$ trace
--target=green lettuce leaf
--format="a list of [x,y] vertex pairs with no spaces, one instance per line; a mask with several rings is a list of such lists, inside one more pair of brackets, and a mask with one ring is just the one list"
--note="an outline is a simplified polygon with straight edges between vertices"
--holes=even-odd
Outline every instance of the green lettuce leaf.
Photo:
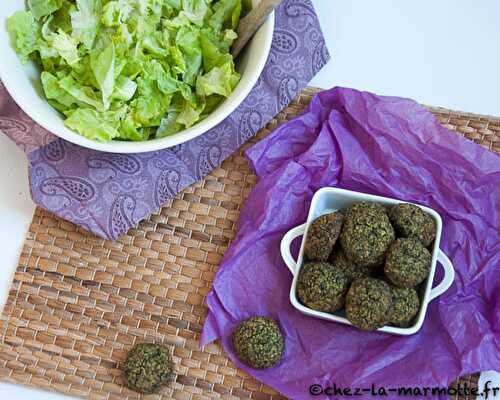
[[89,49],[91,49],[94,41],[98,32],[100,18],[102,7],[101,0],[76,0],[78,10],[71,13],[71,20],[74,38],[81,42]]
[[182,53],[179,48],[178,48],[174,46],[169,46],[168,49],[169,53],[169,57],[167,57],[171,66],[173,71],[177,74],[181,75],[185,73],[186,71],[186,64]]
[[166,116],[160,121],[160,125],[156,133],[156,138],[160,138],[172,135],[178,132],[182,129],[182,125],[177,122],[178,117],[180,113],[177,109],[173,109],[168,111]]
[[183,10],[180,15],[183,15],[190,21],[197,26],[202,27],[204,22],[204,19],[208,12],[209,8],[205,0],[182,0],[182,4]]
[[7,19],[7,27],[8,31],[11,36],[18,54],[22,63],[26,63],[30,55],[38,49],[37,43],[40,37],[40,29],[31,12],[17,11]]
[[123,24],[128,20],[132,11],[134,10],[132,2],[129,0],[114,0],[106,3],[103,7],[102,12],[101,21],[105,26],[110,27],[115,27],[124,26]]
[[223,96],[217,95],[213,95],[206,97],[206,103],[205,107],[201,116],[201,118],[203,118],[210,114],[220,103],[224,98]]
[[63,105],[66,110],[77,103],[77,99],[70,94],[59,85],[59,79],[51,73],[44,71],[41,75],[42,86],[45,94],[47,98],[58,102],[62,107]]
[[51,44],[61,57],[66,61],[68,65],[72,66],[76,64],[80,59],[78,51],[77,44],[76,40],[63,31],[64,30],[59,29],[56,33],[51,36]]
[[137,89],[137,85],[132,79],[123,76],[119,76],[116,82],[112,95],[112,99],[117,100],[127,101],[131,99],[134,95]]
[[115,27],[120,26],[121,22],[121,4],[117,1],[111,1],[104,5],[102,14],[101,21],[106,27]]
[[188,128],[195,124],[200,118],[200,116],[201,112],[186,102],[184,109],[182,111],[178,116],[176,122],[183,125],[187,128]]
[[79,108],[68,113],[68,117],[65,121],[65,126],[78,132],[83,136],[89,139],[104,142],[109,141],[120,136],[120,134],[114,123],[109,121],[115,117],[100,113],[94,110],[86,108]]
[[155,80],[149,79],[139,78],[137,79],[138,89],[138,95],[131,103],[133,119],[141,126],[145,127],[152,126],[159,126],[162,117],[166,114],[171,100],[171,96],[166,95],[161,92],[158,87]]
[[103,104],[105,109],[108,109],[110,105],[110,98],[113,92],[115,85],[115,51],[114,44],[111,43],[101,51],[95,49],[90,56],[90,65],[99,89],[101,90]]
[[92,88],[88,86],[84,86],[80,84],[74,79],[69,75],[59,80],[59,86],[69,94],[75,98],[80,102],[87,105],[92,107],[99,111],[105,111],[104,105],[96,92]]
[[242,11],[242,5],[241,0],[238,0],[235,6],[231,15],[231,27],[233,30],[237,28]]
[[233,70],[232,64],[227,63],[220,67],[215,67],[205,74],[198,77],[196,85],[196,93],[200,96],[209,96],[213,94],[217,94],[226,97],[230,95],[239,80],[239,74]]
[[242,16],[246,15],[249,11],[251,11],[253,7],[252,2],[253,4],[252,0],[242,0]]
[[234,30],[230,29],[226,29],[224,32],[223,37],[223,41],[228,47],[229,48],[237,38],[238,36],[236,32]]
[[199,30],[193,27],[184,26],[180,28],[177,34],[176,42],[183,54],[186,67],[186,70],[183,74],[183,81],[188,84],[193,85],[201,68],[203,59],[202,56],[201,46],[199,36]]
[[205,71],[210,71],[212,68],[221,66],[228,63],[232,63],[233,61],[231,54],[228,54],[229,48],[227,47],[225,52],[219,48],[224,45],[220,42],[218,42],[216,36],[204,30],[201,36],[200,34],[200,40],[203,58],[203,67]]
[[158,58],[166,58],[169,54],[168,50],[162,46],[162,41],[163,37],[162,33],[158,32],[154,32],[143,38],[142,44],[144,49],[150,54]]
[[40,40],[38,43],[38,49],[40,58],[39,62],[43,65],[44,72],[56,73],[59,67],[60,69],[61,60],[56,50],[44,41]]
[[209,26],[217,33],[221,31],[225,25],[230,25],[234,29],[234,23],[241,12],[241,0],[220,0],[213,6],[214,13],[211,17],[209,22]]
[[62,0],[28,0],[28,6],[31,11],[36,19],[39,20],[43,17],[49,15],[53,13],[60,8],[62,4]]
[[172,94],[176,92],[181,89],[180,88],[181,82],[178,81],[174,78],[167,74],[165,74],[158,77],[157,82],[158,87],[160,91],[167,95]]
[[53,26],[55,30],[61,29],[70,35],[72,31],[71,14],[76,11],[76,7],[73,3],[68,0],[61,0],[61,7],[54,13],[50,16],[52,17],[50,23]]
[[133,141],[143,141],[148,139],[150,135],[149,134],[149,130],[141,128],[138,128],[136,123],[129,114],[122,122],[120,129],[120,139],[128,140]]
[[180,10],[181,8],[181,0],[165,0],[165,3],[171,7],[176,10]]

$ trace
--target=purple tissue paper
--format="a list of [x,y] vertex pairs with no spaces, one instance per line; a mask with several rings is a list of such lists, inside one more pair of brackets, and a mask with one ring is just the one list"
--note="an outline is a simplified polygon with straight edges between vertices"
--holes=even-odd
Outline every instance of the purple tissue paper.
[[[328,398],[319,387],[368,387],[372,384],[389,388],[404,386],[446,386],[459,376],[484,370],[500,369],[500,157],[441,126],[432,114],[412,100],[393,97],[383,97],[350,89],[336,88],[316,95],[305,113],[284,125],[248,150],[247,156],[259,179],[242,210],[236,238],[226,253],[207,301],[209,309],[202,336],[202,345],[220,338],[224,348],[236,364],[264,383],[293,399],[309,399],[311,390],[317,399]],[[423,327],[416,335],[404,337],[375,332],[363,332],[351,327],[308,317],[293,308],[289,299],[292,277],[280,256],[280,240],[289,229],[305,222],[313,192],[324,186],[332,186],[424,204],[436,210],[443,217],[443,231],[440,246],[453,262],[457,276],[451,288],[430,304]],[[269,316],[278,320],[286,339],[285,357],[279,365],[267,370],[252,370],[238,361],[231,344],[231,332],[240,321],[255,315]],[[386,398],[395,397],[390,391]]]
[[59,216],[83,227],[101,237],[108,239],[116,239],[140,221],[156,211],[169,199],[191,184],[202,179],[262,128],[298,94],[325,64],[330,58],[314,8],[309,0],[286,0],[275,12],[275,27],[272,46],[266,65],[257,83],[242,104],[225,120],[208,132],[184,144],[160,151],[137,154],[115,154],[100,152],[81,147],[56,137],[35,123],[22,111],[8,94],[0,81],[0,129],[19,145],[27,153],[30,167],[29,173],[32,196],[35,203]]

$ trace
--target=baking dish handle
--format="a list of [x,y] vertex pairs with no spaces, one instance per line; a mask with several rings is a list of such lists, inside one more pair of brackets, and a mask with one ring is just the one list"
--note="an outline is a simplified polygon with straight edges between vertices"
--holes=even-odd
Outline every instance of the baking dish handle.
[[296,261],[291,254],[291,244],[296,237],[302,236],[305,232],[308,223],[305,223],[292,229],[286,233],[281,241],[281,245],[280,248],[282,257],[285,263],[293,275],[295,275],[296,271],[297,262]]
[[436,287],[431,290],[429,298],[429,302],[444,293],[452,285],[454,278],[455,274],[453,265],[449,258],[443,251],[439,249],[438,256],[438,260],[444,269],[444,276],[442,280]]

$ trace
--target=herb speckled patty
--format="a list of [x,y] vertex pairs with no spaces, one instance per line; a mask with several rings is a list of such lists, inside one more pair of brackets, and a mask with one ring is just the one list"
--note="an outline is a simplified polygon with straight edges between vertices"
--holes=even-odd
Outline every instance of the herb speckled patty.
[[142,343],[133,347],[129,352],[123,367],[126,384],[130,389],[140,393],[147,394],[155,393],[164,385],[169,382],[173,375],[173,366],[171,361],[169,349],[163,346],[152,343]]
[[345,218],[340,237],[340,242],[347,257],[358,266],[363,267],[373,267],[382,265],[388,248],[395,238],[395,233],[387,215],[385,208],[375,203],[369,203],[364,202],[355,204],[347,209],[345,213]]
[[347,294],[346,303],[346,312],[348,320],[359,329],[367,331],[373,331],[387,324],[392,305],[392,297],[390,287],[386,282],[374,278],[366,277],[353,282]]
[[340,271],[328,263],[319,262],[306,264],[301,268],[298,279],[297,286],[297,294],[301,303],[312,309],[330,313],[340,309],[344,306],[346,292],[348,288],[348,278]]
[[436,227],[434,219],[430,215],[426,213],[419,207],[415,205],[407,203],[392,206],[389,211],[389,218],[397,233],[403,237],[410,238],[414,238],[420,240],[425,247],[429,246],[435,238],[436,232]]
[[355,203],[349,207],[345,210],[345,214],[348,215],[351,213],[358,213],[362,211],[365,211],[377,213],[385,213],[387,212],[384,206],[381,205],[377,203],[365,201],[361,202]]
[[319,217],[313,221],[308,230],[307,236],[304,249],[305,254],[310,260],[323,261],[327,261],[340,233],[343,220],[343,215],[339,212],[333,212],[335,213],[326,214]]
[[339,270],[347,277],[349,285],[353,281],[371,275],[372,269],[368,267],[361,267],[356,265],[351,261],[347,258],[344,252],[340,246],[334,250],[330,258],[330,262],[334,268]]
[[413,287],[420,283],[426,279],[430,271],[432,257],[430,253],[419,240],[410,238],[399,238],[393,243],[389,249],[386,260],[384,270],[386,276],[393,284],[399,287]]
[[252,317],[241,323],[235,330],[232,338],[234,350],[240,359],[246,364],[252,368],[257,369],[269,368],[277,364],[282,358],[284,351],[284,339],[278,324],[272,319],[265,317]]
[[414,288],[399,288],[391,285],[391,289],[393,305],[391,312],[390,322],[395,325],[402,327],[408,327],[413,319],[417,314],[420,307],[420,303],[418,295]]

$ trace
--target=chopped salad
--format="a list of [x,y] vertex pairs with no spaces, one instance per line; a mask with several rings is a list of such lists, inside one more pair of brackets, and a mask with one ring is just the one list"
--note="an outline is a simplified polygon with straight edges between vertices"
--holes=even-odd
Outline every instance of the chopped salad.
[[252,0],[27,0],[27,11],[18,11],[8,18],[7,26],[17,52],[23,63],[31,59],[40,65],[42,86],[48,102],[65,116],[65,126],[90,139],[104,142],[112,140],[142,141],[172,135],[193,125],[211,113],[222,100],[230,95],[240,79],[230,52],[231,45],[237,36],[236,31],[241,15],[250,9]]

